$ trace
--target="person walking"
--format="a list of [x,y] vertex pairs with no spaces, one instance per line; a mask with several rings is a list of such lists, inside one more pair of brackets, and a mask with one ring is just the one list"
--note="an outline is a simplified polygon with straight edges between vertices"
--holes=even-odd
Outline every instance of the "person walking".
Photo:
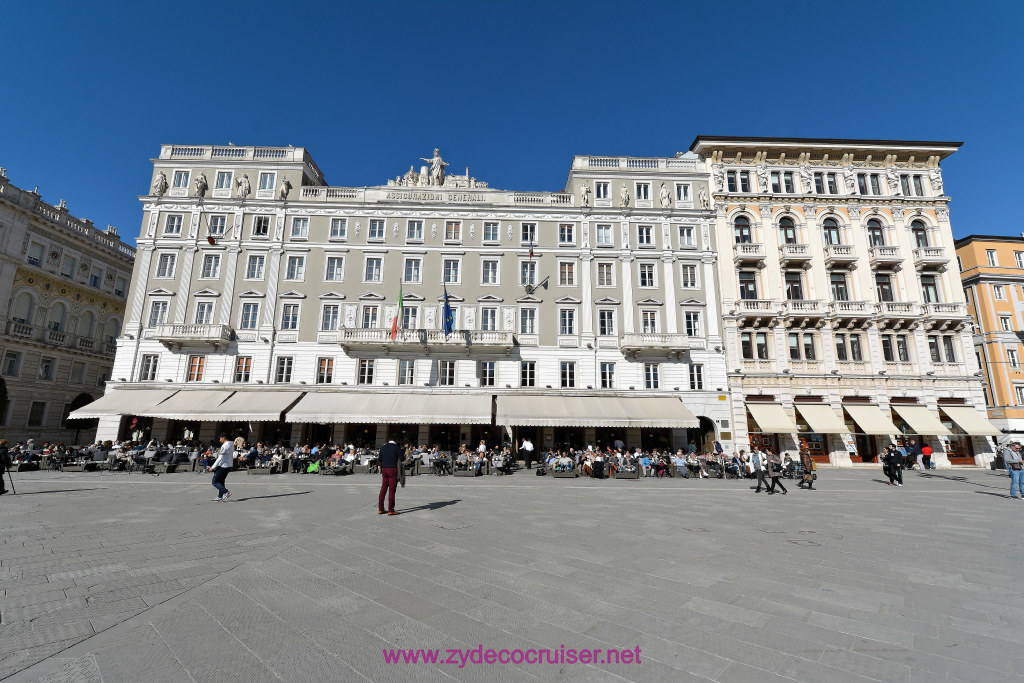
[[213,501],[218,502],[226,501],[232,496],[225,484],[227,475],[231,471],[234,461],[234,445],[225,434],[221,434],[219,438],[221,444],[216,460],[208,469],[214,472],[212,484],[218,491],[218,497]]
[[918,469],[923,471],[924,467],[923,459],[924,455],[921,446],[917,444],[916,440],[912,439],[909,442],[908,452],[911,457],[915,458]]
[[886,459],[887,471],[890,485],[902,487],[903,483],[902,473],[904,465],[904,460],[903,456],[894,445],[890,445],[887,450]]
[[520,449],[524,455],[525,464],[527,469],[532,469],[534,450],[534,446],[528,438],[523,438]]
[[769,485],[765,480],[766,469],[765,454],[757,449],[751,451],[751,460],[753,467],[754,473],[757,479],[757,485],[754,492],[761,492],[763,485],[766,491]]
[[384,503],[386,493],[388,497],[388,507],[387,514],[393,516],[398,514],[395,510],[395,500],[398,481],[398,469],[402,463],[402,456],[401,449],[394,440],[390,440],[381,448],[379,459],[382,477],[382,483],[379,494],[378,503],[378,514],[385,514]]
[[1009,474],[1011,480],[1010,491],[1011,498],[1019,500],[1024,499],[1024,461],[1021,454],[1021,444],[1018,442],[1013,442],[1006,448],[1001,451],[1005,466]]
[[[4,495],[8,492],[4,481],[4,476],[10,476],[9,469],[11,462],[7,439],[0,439],[0,495]],[[13,487],[13,478],[12,480],[12,489]]]
[[806,485],[808,490],[814,490],[813,486],[814,478],[814,461],[807,449],[802,449],[799,454],[802,472],[801,480],[797,487],[802,488]]
[[788,491],[782,483],[781,478],[783,471],[782,459],[778,453],[770,453],[768,460],[769,475],[771,479],[771,483],[767,490],[768,494],[774,494],[777,485],[784,496]]

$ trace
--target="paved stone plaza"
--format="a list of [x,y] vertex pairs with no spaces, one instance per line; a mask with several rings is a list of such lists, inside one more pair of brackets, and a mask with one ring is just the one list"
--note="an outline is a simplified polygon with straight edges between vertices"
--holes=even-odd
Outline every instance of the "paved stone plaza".
[[[1024,622],[1020,586],[1024,502],[1011,501],[1005,474],[974,469],[908,474],[903,489],[889,488],[878,470],[820,470],[820,491],[800,491],[788,480],[789,495],[754,495],[746,481],[600,481],[539,478],[528,472],[479,479],[416,477],[399,494],[400,517],[376,515],[377,476],[229,476],[233,501],[213,504],[208,474],[14,474],[18,495],[0,497],[3,537],[0,547],[0,679],[11,681],[512,681],[516,680],[619,681],[1017,681],[1024,678]],[[640,648],[640,664],[435,664],[385,664],[383,648],[476,649]]]

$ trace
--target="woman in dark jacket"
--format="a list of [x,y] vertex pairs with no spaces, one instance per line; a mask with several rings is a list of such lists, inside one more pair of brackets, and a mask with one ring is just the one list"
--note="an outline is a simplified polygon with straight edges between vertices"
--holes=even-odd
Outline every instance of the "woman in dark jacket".
[[887,471],[890,485],[903,486],[902,476],[902,472],[904,465],[904,458],[902,454],[894,445],[890,445],[886,454],[886,459]]
[[814,462],[808,450],[801,450],[800,455],[800,459],[802,471],[802,476],[798,487],[803,489],[806,483],[808,490],[813,490],[814,476]]
[[774,495],[776,486],[780,488],[782,494],[786,494],[787,490],[781,482],[781,478],[784,468],[783,469],[782,459],[778,453],[772,452],[768,457],[768,464],[769,474],[771,478],[771,482],[767,492]]

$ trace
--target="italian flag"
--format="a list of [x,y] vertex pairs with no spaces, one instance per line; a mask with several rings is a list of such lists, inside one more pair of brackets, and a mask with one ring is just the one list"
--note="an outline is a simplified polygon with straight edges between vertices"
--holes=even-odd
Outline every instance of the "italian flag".
[[403,312],[403,293],[400,285],[400,290],[397,310],[392,325],[390,337],[392,341],[396,341],[397,334],[399,327],[399,319]]

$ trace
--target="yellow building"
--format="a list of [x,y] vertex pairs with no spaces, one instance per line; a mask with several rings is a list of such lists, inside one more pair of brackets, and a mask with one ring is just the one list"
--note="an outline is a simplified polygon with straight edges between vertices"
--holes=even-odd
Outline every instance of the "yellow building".
[[955,242],[969,312],[977,324],[975,341],[979,364],[983,373],[988,414],[991,422],[1009,436],[1020,439],[1024,434],[1024,351],[1022,347],[1024,324],[1024,237],[979,235],[971,235]]

